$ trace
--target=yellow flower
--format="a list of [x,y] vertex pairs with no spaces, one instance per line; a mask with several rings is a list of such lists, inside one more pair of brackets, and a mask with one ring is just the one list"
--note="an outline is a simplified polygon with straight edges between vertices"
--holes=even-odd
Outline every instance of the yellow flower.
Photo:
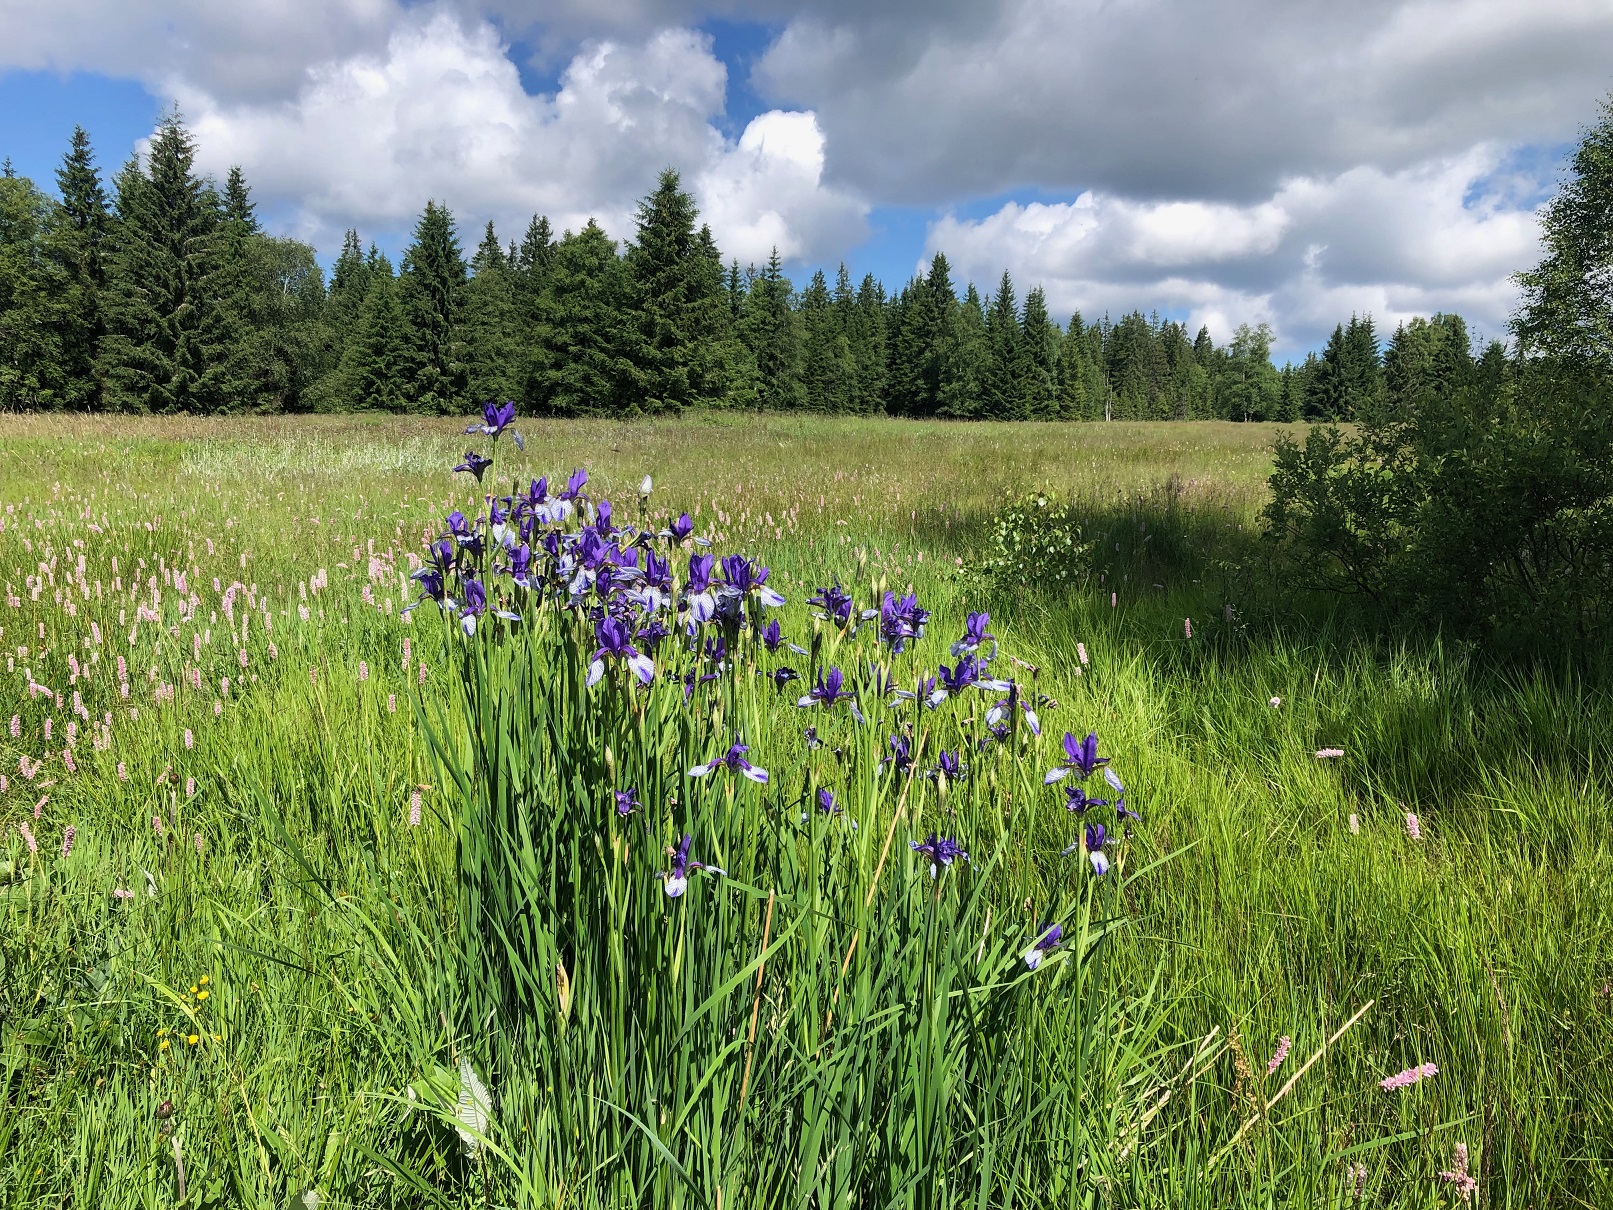
[[216,1034],[211,1035],[211,1040],[216,1043],[221,1042],[221,1036]]
[[196,985],[192,985],[190,989],[190,994],[195,995],[198,993],[198,988]]
[[202,990],[197,993],[197,1001],[203,1001],[208,997],[209,993],[207,990]]
[[208,984],[209,980],[209,976],[204,974],[199,980],[200,984],[204,986]]
[[169,1050],[171,1044],[169,1040],[163,1039],[159,1044],[159,1051],[165,1051]]
[[188,1035],[186,1040],[189,1045],[195,1045],[199,1043],[200,1039],[198,1035],[194,1034]]
[[157,1030],[159,1038],[166,1037],[169,1033],[169,1031],[165,1026]]

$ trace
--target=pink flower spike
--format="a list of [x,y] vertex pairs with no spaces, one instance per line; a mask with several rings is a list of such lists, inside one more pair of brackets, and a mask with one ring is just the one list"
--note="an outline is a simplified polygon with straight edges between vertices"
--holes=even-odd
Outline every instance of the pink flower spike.
[[1453,1149],[1452,1170],[1439,1172],[1441,1180],[1454,1185],[1457,1192],[1465,1202],[1470,1201],[1477,1190],[1477,1181],[1469,1174],[1469,1158],[1467,1144],[1458,1142]]
[[125,762],[118,762],[117,767],[117,775],[120,781],[128,782],[129,778]]
[[1407,812],[1405,818],[1405,824],[1408,837],[1414,841],[1420,840],[1420,824],[1417,816],[1413,813]]
[[1359,834],[1360,827],[1357,813],[1351,813],[1348,818],[1348,824],[1351,834]]
[[1316,751],[1314,754],[1317,759],[1336,759],[1344,756],[1344,750],[1337,748],[1324,748]]
[[164,826],[160,816],[154,815],[152,818],[152,826],[157,837],[161,838],[164,834]]
[[358,681],[361,683],[367,682],[369,677],[369,673],[367,661],[362,660],[359,662],[358,675]]
[[42,796],[36,803],[33,809],[33,817],[36,821],[40,819],[43,807],[49,800],[49,794]]
[[1190,618],[1184,618],[1184,637],[1189,640],[1192,638],[1192,627]]
[[1380,1081],[1380,1087],[1387,1092],[1414,1085],[1439,1073],[1437,1066],[1431,1062],[1407,1069]]
[[1274,1073],[1287,1057],[1291,1046],[1291,1037],[1285,1034],[1279,1040],[1278,1046],[1268,1062],[1268,1075]]
[[70,853],[76,838],[76,828],[72,825],[68,825],[64,830],[62,839],[61,856],[65,859]]
[[194,776],[187,776],[186,789],[187,797],[194,797],[196,790],[196,784]]
[[27,823],[25,821],[18,823],[17,827],[25,842],[30,854],[37,854],[38,844]]
[[395,693],[389,693],[388,698],[388,709],[389,713],[396,713],[397,706]]
[[199,833],[194,834],[194,843],[198,854],[202,854],[204,849],[203,836]]
[[411,793],[409,821],[411,827],[417,827],[421,824],[422,808],[422,802],[420,790],[416,790]]
[[134,898],[134,891],[122,887],[113,889],[112,895],[116,899],[122,900]]

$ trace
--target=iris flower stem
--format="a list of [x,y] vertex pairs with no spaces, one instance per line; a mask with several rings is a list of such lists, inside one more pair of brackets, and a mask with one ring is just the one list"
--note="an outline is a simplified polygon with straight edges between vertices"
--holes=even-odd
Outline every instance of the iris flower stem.
[[763,956],[758,970],[753,1001],[753,1009],[748,1033],[746,1061],[739,1099],[739,1110],[743,1110],[749,1084],[754,1053],[754,1041],[758,1022],[760,997],[766,968],[766,955],[775,898],[775,891],[769,891],[766,909],[760,952]]

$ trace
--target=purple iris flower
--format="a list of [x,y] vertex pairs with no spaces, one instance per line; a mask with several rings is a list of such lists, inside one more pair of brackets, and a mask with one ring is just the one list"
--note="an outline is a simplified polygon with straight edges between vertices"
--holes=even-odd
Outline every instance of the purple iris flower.
[[1141,821],[1141,816],[1126,806],[1124,795],[1122,794],[1117,798],[1115,805],[1117,812],[1117,820],[1130,820]]
[[527,543],[521,543],[510,552],[510,561],[509,572],[514,583],[523,588],[532,588],[535,582],[532,573],[532,553]]
[[832,792],[826,788],[820,788],[816,794],[818,810],[826,815],[833,815],[842,813],[843,809],[836,800]]
[[800,674],[788,667],[780,667],[769,674],[776,687],[780,689],[793,680],[798,679]]
[[767,784],[769,780],[768,770],[751,765],[743,756],[749,750],[748,746],[736,741],[726,753],[689,770],[689,777],[703,777],[714,770],[724,767],[760,784]]
[[568,480],[566,487],[560,494],[561,499],[570,501],[579,498],[583,493],[583,489],[589,480],[586,470],[579,468],[572,473]]
[[1042,932],[1034,943],[1022,956],[1027,968],[1034,971],[1039,967],[1045,955],[1060,944],[1062,937],[1062,926],[1055,924],[1045,926]]
[[881,759],[880,765],[891,764],[897,772],[911,771],[912,759],[910,742],[906,736],[891,735],[889,739],[890,754]]
[[810,726],[804,729],[803,736],[809,750],[817,750],[823,747],[823,742],[819,737],[815,726]]
[[954,657],[975,652],[988,641],[995,643],[995,635],[985,628],[989,625],[989,614],[985,612],[970,612],[967,617],[964,636],[952,644],[951,653]]
[[934,709],[951,696],[979,683],[982,668],[973,655],[964,655],[954,667],[940,666],[938,679],[934,689],[926,696],[927,703]]
[[1066,732],[1063,742],[1066,759],[1047,773],[1044,778],[1044,784],[1052,784],[1074,771],[1084,779],[1101,767],[1109,763],[1109,758],[1098,756],[1098,741],[1094,730],[1083,740],[1077,740],[1072,733]]
[[776,653],[780,646],[787,646],[792,653],[799,655],[808,655],[807,651],[795,644],[783,639],[778,621],[774,619],[769,625],[761,630],[760,637],[769,653]]
[[654,674],[654,663],[633,646],[630,626],[614,618],[604,617],[595,624],[596,640],[598,644],[588,671],[586,682],[591,688],[603,677],[607,657],[623,662],[643,684],[650,684]]
[[955,782],[961,780],[965,772],[965,767],[958,752],[954,751],[943,751],[939,754],[938,762],[935,772],[944,777],[950,782]]
[[820,705],[826,707],[832,707],[842,700],[849,701],[855,696],[850,692],[842,688],[844,679],[841,670],[837,667],[831,667],[826,674],[819,672],[814,686],[807,695],[799,699],[798,707],[805,708]]
[[820,607],[823,611],[823,618],[844,629],[849,623],[852,615],[853,603],[852,599],[837,582],[831,587],[819,588],[814,596],[810,597],[808,603]]
[[771,569],[754,564],[747,558],[740,555],[731,555],[723,557],[721,564],[724,587],[728,595],[744,598],[754,593],[763,606],[778,607],[785,605],[785,599],[766,584]]
[[[515,405],[513,401],[506,401],[501,404],[491,401],[482,404],[484,424],[472,424],[465,429],[466,434],[480,433],[495,440],[515,419]],[[511,432],[517,447],[524,450],[524,440],[518,432]]]
[[689,610],[696,621],[702,624],[711,620],[716,611],[716,596],[711,590],[711,574],[715,559],[712,555],[692,555],[689,561],[689,575],[687,585]]
[[404,608],[401,612],[405,614],[411,613],[414,609],[427,600],[435,601],[441,608],[448,604],[444,576],[441,571],[430,565],[426,565],[412,573],[412,578],[418,582],[421,588],[421,596],[414,602]]
[[460,605],[461,626],[467,635],[474,635],[478,617],[487,611],[487,602],[485,588],[478,579],[469,578],[464,581],[464,602]]
[[690,859],[691,835],[685,834],[676,849],[669,846],[666,851],[671,860],[671,869],[657,875],[664,880],[664,888],[668,897],[677,898],[683,895],[687,886],[687,877],[690,872],[703,870],[720,875],[725,875],[726,871],[714,866],[707,865]]
[[[1021,696],[1017,682],[1009,681],[1007,685],[1008,697],[997,702],[989,709],[985,717],[988,724],[998,724],[1017,707],[1025,716],[1027,724],[1034,735],[1040,736],[1040,722],[1032,703]],[[981,681],[983,688],[1002,683]]]
[[613,792],[616,812],[618,816],[624,818],[641,808],[642,804],[637,800],[637,788],[632,788],[625,791],[618,790]]
[[1088,796],[1083,785],[1076,784],[1064,787],[1064,791],[1066,798],[1065,806],[1068,811],[1083,815],[1089,810],[1095,807],[1106,807],[1110,804],[1108,800]]
[[456,509],[447,517],[450,533],[456,538],[463,539],[471,534],[472,528],[462,511]]
[[903,651],[908,641],[922,636],[930,613],[918,606],[915,593],[908,593],[898,599],[894,593],[886,592],[878,614],[880,638],[890,644],[895,652]]
[[453,468],[455,472],[467,472],[473,474],[479,483],[482,479],[483,474],[492,464],[492,459],[481,455],[473,451],[467,451],[465,455],[465,461]]
[[1102,849],[1107,842],[1106,827],[1100,823],[1088,823],[1085,827],[1084,836],[1064,850],[1065,855],[1080,848],[1086,851],[1096,874],[1101,877],[1109,871],[1111,862]]
[[937,877],[941,869],[949,867],[955,860],[962,859],[966,864],[969,860],[968,855],[954,839],[931,833],[923,844],[910,840],[910,849],[925,856],[930,862],[930,873],[932,878]]
[[661,531],[659,536],[667,539],[674,545],[679,545],[693,534],[693,523],[688,513],[684,512]]

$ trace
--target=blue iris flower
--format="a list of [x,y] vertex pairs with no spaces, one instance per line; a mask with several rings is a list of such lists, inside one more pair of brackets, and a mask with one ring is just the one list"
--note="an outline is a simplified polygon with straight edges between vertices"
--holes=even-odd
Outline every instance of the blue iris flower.
[[670,869],[657,875],[664,880],[664,888],[668,897],[677,898],[683,895],[687,887],[687,877],[690,872],[703,870],[719,875],[726,875],[726,870],[691,860],[690,855],[692,837],[685,833],[676,849],[669,846],[666,851],[670,859]]
[[1033,944],[1022,956],[1028,969],[1037,970],[1045,955],[1060,944],[1063,931],[1061,925],[1054,924],[1046,926]]
[[697,765],[689,770],[689,777],[702,777],[719,768],[726,768],[760,784],[767,784],[769,780],[768,771],[753,765],[744,758],[749,749],[747,745],[736,741],[727,752],[701,765]]
[[[515,417],[515,405],[513,401],[506,401],[501,404],[491,401],[482,404],[484,424],[472,424],[465,429],[466,434],[480,433],[494,440],[512,423]],[[512,431],[512,437],[518,448],[524,450],[524,440],[518,432]]]
[[815,685],[806,696],[801,697],[798,702],[798,707],[805,708],[816,706],[832,707],[841,701],[851,701],[854,696],[850,691],[843,689],[844,677],[839,667],[831,667],[826,674],[820,671],[817,676]]
[[654,665],[650,658],[640,653],[632,643],[632,635],[628,626],[615,618],[605,617],[597,622],[595,628],[597,645],[587,675],[586,684],[591,687],[603,677],[607,657],[624,663],[643,684],[649,684],[654,677]]
[[1044,778],[1044,784],[1051,784],[1074,772],[1084,779],[1101,767],[1109,763],[1109,758],[1098,756],[1098,741],[1094,730],[1083,740],[1077,740],[1072,733],[1066,733],[1062,742],[1066,759],[1047,773]]
[[478,482],[482,481],[483,474],[492,465],[493,459],[481,455],[473,451],[466,451],[464,462],[453,468],[455,472],[467,472],[473,474]]
[[964,636],[951,645],[951,654],[956,657],[975,652],[989,640],[995,645],[995,636],[986,628],[989,623],[989,614],[985,612],[970,612],[967,617]]
[[968,864],[969,856],[953,838],[939,836],[932,832],[923,844],[910,840],[910,849],[926,857],[930,863],[930,876],[936,878],[941,870],[950,867],[953,862],[960,859]]

